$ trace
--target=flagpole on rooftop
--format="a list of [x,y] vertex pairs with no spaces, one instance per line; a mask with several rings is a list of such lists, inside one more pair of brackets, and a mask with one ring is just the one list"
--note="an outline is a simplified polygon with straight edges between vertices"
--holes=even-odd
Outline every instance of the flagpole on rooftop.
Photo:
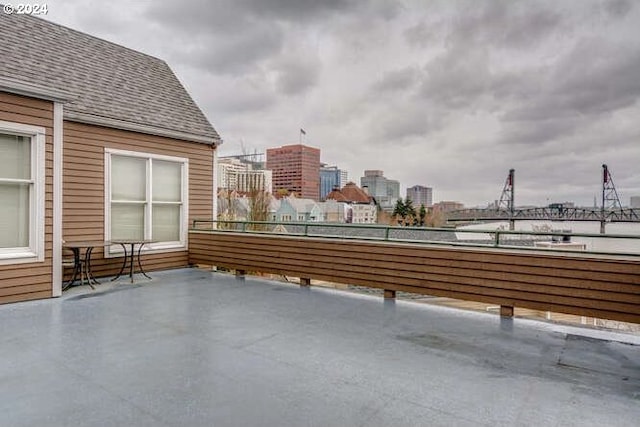
[[300,135],[299,133],[300,141],[301,146],[302,144],[303,135],[307,136],[306,135],[306,131],[305,133],[304,129],[300,128]]

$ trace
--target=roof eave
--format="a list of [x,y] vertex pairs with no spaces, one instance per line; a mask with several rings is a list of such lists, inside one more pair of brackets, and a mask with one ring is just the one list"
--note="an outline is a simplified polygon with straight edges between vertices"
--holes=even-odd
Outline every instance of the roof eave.
[[123,130],[165,137],[216,146],[222,145],[222,140],[218,137],[207,136],[186,132],[162,128],[110,118],[83,113],[75,112],[65,111],[64,118],[65,120],[87,124],[101,126]]
[[0,77],[0,91],[33,98],[56,102],[66,102],[70,101],[74,98],[73,95],[67,92],[54,89],[48,88],[5,77]]

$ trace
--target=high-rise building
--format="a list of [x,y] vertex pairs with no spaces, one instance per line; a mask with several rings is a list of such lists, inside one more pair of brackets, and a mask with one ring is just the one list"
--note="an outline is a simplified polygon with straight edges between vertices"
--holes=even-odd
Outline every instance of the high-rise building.
[[348,171],[346,170],[340,170],[340,180],[338,184],[338,187],[343,188],[349,182],[348,177]]
[[393,209],[399,197],[400,191],[399,187],[400,187],[399,181],[386,178],[381,170],[364,170],[364,176],[360,178],[361,187],[367,190],[370,195],[374,197],[382,209],[388,211]]
[[309,198],[315,200],[319,200],[320,181],[320,149],[299,144],[267,149],[267,154],[266,169],[272,170],[273,189],[275,194],[280,190],[286,190],[294,193],[301,198]]
[[339,170],[336,166],[324,166],[320,168],[320,200],[324,200],[329,193],[335,188],[339,188],[340,175]]
[[236,180],[237,185],[235,189],[240,192],[249,193],[256,190],[265,191],[271,194],[272,192],[272,171],[268,170],[245,170],[237,173]]
[[320,169],[320,200],[324,200],[329,193],[335,188],[341,188],[345,186],[347,182],[348,174],[346,170],[342,170],[335,166],[327,166],[323,164]]
[[218,188],[229,189],[233,190],[237,189],[237,173],[245,171],[249,168],[246,164],[235,158],[218,159],[217,170],[218,177],[217,182]]
[[412,201],[413,206],[419,208],[422,204],[426,207],[431,207],[433,203],[432,200],[432,189],[433,188],[419,185],[415,185],[406,189],[406,199]]
[[253,167],[256,163],[245,162],[237,158],[229,157],[220,159],[217,166],[218,172],[218,188],[231,190],[246,193],[256,190],[265,191],[272,194],[272,172],[268,170],[254,170]]

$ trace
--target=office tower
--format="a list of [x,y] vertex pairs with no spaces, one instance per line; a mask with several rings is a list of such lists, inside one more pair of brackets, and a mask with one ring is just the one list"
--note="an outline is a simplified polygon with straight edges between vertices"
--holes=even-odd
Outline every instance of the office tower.
[[319,200],[320,178],[320,149],[298,144],[267,149],[267,156],[266,169],[271,170],[274,195],[280,190],[284,190],[295,193],[299,198],[309,198],[315,200]]
[[386,178],[381,170],[364,170],[364,176],[360,178],[361,187],[367,190],[369,194],[375,198],[379,206],[384,210],[388,211],[392,210],[399,197],[399,181]]
[[348,176],[348,171],[346,170],[339,170],[340,176],[340,180],[338,184],[339,189],[340,188],[344,188],[342,187],[346,186],[349,181]]
[[320,167],[320,199],[324,200],[329,193],[335,188],[341,188],[341,179],[344,171],[337,168],[337,166],[325,166]]
[[411,200],[414,207],[420,207],[422,204],[426,207],[431,207],[433,203],[432,202],[432,189],[433,188],[419,185],[415,185],[406,189],[406,199]]

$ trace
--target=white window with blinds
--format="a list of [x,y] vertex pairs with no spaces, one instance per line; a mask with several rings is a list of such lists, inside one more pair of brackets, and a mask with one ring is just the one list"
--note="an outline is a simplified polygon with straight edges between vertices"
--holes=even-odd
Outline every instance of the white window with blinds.
[[44,261],[44,220],[45,178],[45,131],[43,127],[0,121],[0,264]]
[[[106,172],[105,177],[105,240],[145,239],[155,242],[146,245],[144,250],[173,249],[186,249],[186,237],[188,222],[188,159],[119,150],[105,149]],[[119,247],[113,246],[111,252],[118,252]]]

